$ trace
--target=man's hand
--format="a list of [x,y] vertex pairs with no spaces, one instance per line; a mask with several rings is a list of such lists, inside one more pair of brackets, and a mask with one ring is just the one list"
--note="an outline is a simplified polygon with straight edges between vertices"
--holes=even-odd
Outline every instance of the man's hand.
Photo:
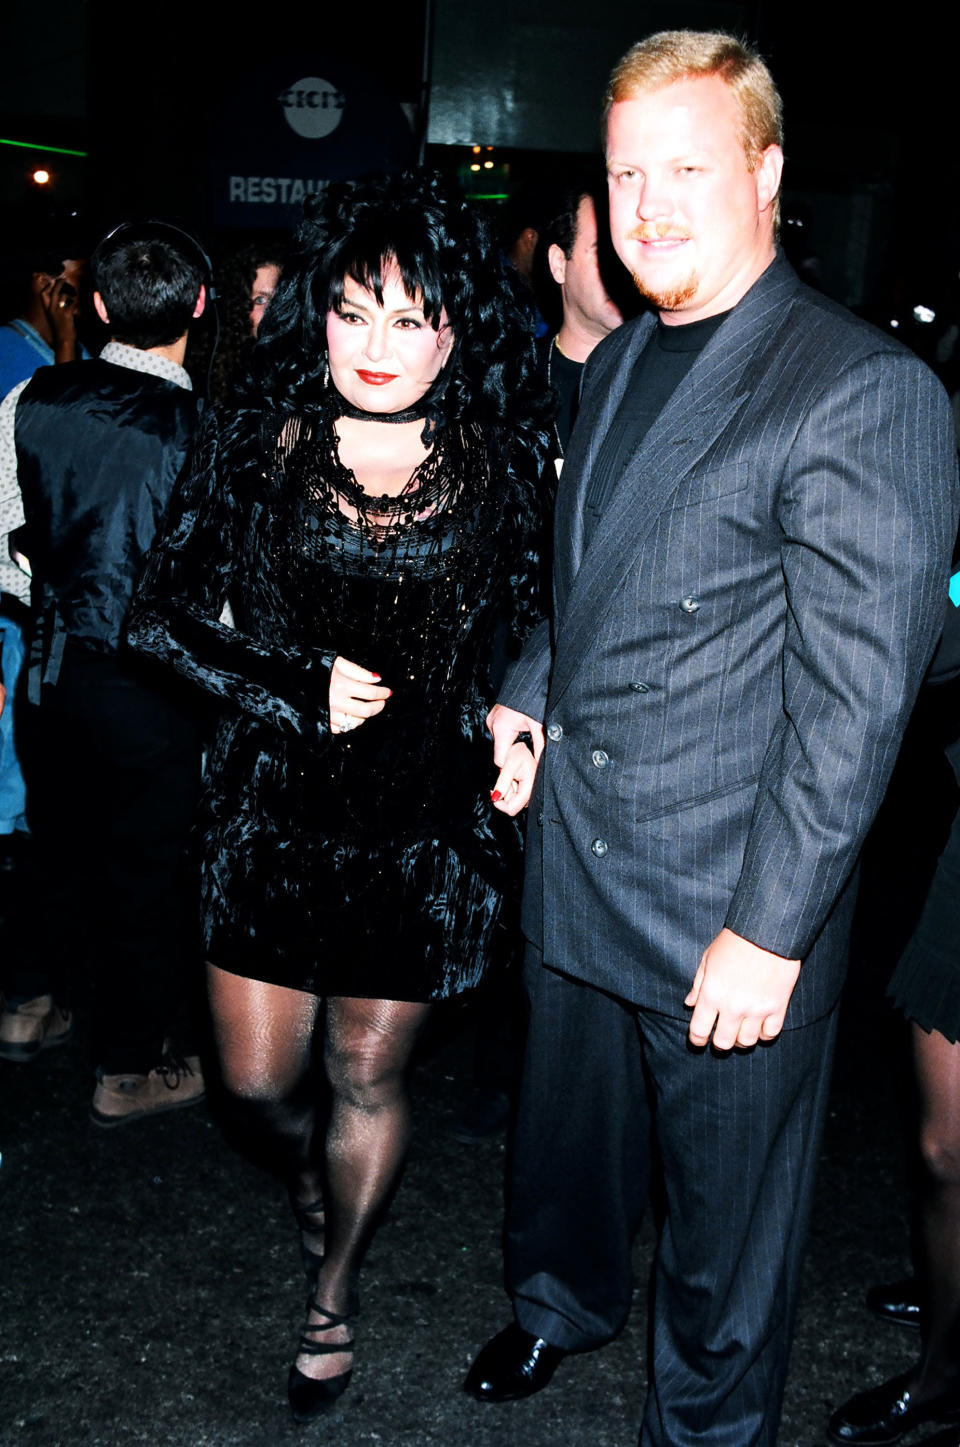
[[[541,722],[497,703],[487,716],[486,723],[494,741],[494,761],[500,770],[491,798],[496,808],[512,816],[522,811],[529,802],[538,763],[544,747],[543,727]],[[529,732],[533,753],[525,742],[517,742],[518,735]]]
[[0,717],[2,715],[6,697],[6,691],[4,685],[0,682]]
[[685,1005],[694,1007],[688,1033],[693,1045],[705,1046],[713,1035],[713,1045],[721,1051],[736,1047],[751,1048],[759,1041],[773,1040],[783,1028],[785,1013],[800,971],[801,961],[786,959],[757,946],[724,927],[703,953],[692,987],[685,1000]]
[[40,292],[40,299],[51,328],[55,363],[75,360],[77,338],[76,327],[78,296],[76,289],[64,276],[49,279]]

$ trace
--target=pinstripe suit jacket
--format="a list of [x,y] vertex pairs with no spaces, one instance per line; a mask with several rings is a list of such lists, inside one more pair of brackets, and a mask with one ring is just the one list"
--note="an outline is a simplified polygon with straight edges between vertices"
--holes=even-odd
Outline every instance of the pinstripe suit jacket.
[[949,403],[932,373],[900,345],[802,285],[779,255],[710,340],[620,476],[588,546],[583,546],[583,498],[599,448],[655,321],[647,316],[618,330],[596,349],[586,367],[579,417],[564,467],[557,503],[553,621],[537,633],[501,689],[501,702],[546,721],[548,737],[531,806],[523,926],[550,964],[628,1000],[679,1017],[702,951],[723,925],[779,955],[805,960],[786,1022],[795,1027],[830,1008],[842,984],[851,872],[891,771],[908,716],[941,626],[958,509],[956,453]]

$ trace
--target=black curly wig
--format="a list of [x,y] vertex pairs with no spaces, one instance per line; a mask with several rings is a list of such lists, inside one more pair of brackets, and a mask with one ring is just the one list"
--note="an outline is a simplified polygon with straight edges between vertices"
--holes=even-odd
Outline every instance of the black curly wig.
[[515,444],[541,458],[550,414],[549,396],[538,372],[532,334],[512,294],[504,264],[483,221],[437,173],[407,172],[354,181],[330,183],[322,194],[307,199],[304,218],[287,257],[283,277],[262,322],[243,402],[284,414],[323,406],[327,312],[340,304],[347,274],[381,300],[384,274],[397,267],[410,300],[421,300],[426,318],[436,329],[445,310],[455,340],[438,405],[443,422],[479,423],[511,453]]

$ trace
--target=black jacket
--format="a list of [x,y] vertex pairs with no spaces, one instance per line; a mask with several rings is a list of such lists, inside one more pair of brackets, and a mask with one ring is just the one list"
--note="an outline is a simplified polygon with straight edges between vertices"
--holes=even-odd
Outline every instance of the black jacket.
[[18,470],[26,520],[26,551],[31,561],[36,625],[31,658],[30,694],[38,702],[40,682],[55,683],[67,638],[95,652],[115,654],[121,644],[133,590],[182,465],[197,418],[197,399],[174,382],[97,359],[39,369],[20,397],[15,411]]

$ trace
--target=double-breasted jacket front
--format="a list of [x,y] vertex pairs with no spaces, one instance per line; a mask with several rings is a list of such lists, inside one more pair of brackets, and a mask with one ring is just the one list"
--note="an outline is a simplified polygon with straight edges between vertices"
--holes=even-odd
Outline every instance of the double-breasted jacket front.
[[723,925],[777,954],[805,961],[786,1023],[815,1019],[831,1006],[841,984],[850,874],[893,765],[905,723],[941,627],[957,519],[956,448],[947,398],[931,372],[905,348],[804,286],[779,255],[713,335],[626,465],[588,542],[584,542],[585,494],[600,445],[656,322],[648,315],[615,331],[591,356],[557,500],[553,620],[534,637],[500,692],[501,702],[545,721],[547,737],[531,808],[523,927],[549,964],[643,1006],[679,1016],[702,951]]

